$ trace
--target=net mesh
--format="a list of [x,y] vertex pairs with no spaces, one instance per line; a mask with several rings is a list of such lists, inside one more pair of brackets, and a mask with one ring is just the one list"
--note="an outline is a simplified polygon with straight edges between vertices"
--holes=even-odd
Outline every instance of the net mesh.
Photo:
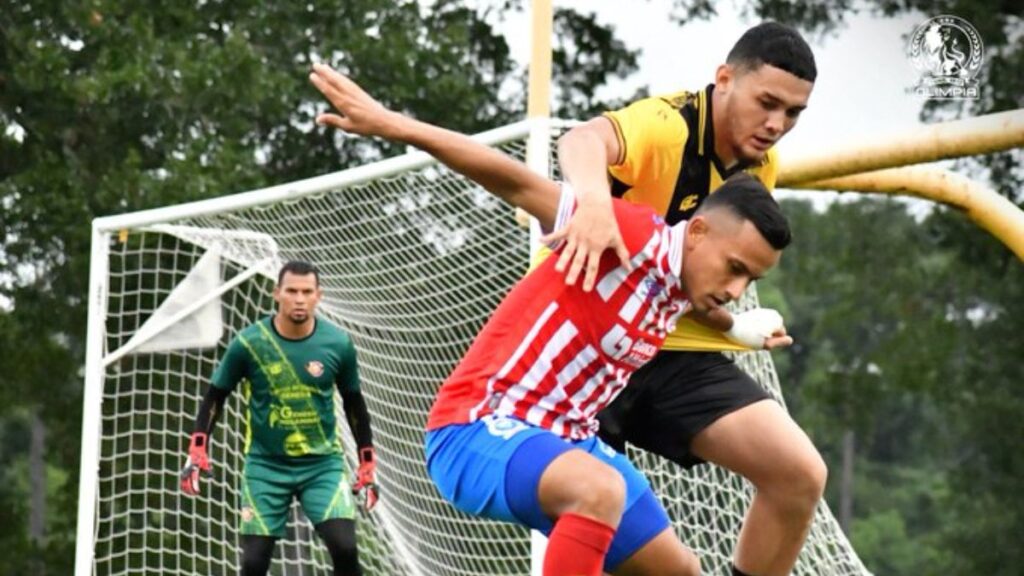
[[[372,514],[357,518],[360,557],[366,574],[478,575],[530,573],[529,533],[520,527],[467,517],[441,499],[425,472],[422,430],[435,392],[511,285],[525,273],[529,236],[508,207],[446,168],[431,165],[300,198],[111,234],[104,349],[110,353],[125,345],[208,249],[220,248],[222,280],[226,282],[255,267],[257,273],[221,295],[224,334],[217,348],[127,354],[105,367],[99,469],[95,511],[93,574],[236,574],[238,570],[238,484],[243,462],[244,424],[241,394],[233,395],[211,441],[215,475],[205,483],[202,497],[185,497],[176,485],[204,387],[228,341],[242,328],[273,311],[273,271],[288,258],[306,259],[319,265],[324,294],[319,313],[348,330],[359,349],[363,389],[373,421],[382,502]],[[648,474],[684,542],[699,553],[705,573],[725,573],[752,488],[743,480],[713,465],[688,471],[633,449],[630,455]],[[823,503],[794,574],[862,574],[866,572]],[[271,574],[329,574],[329,558],[297,504],[292,509],[286,538],[279,541]],[[740,354],[737,361],[781,401],[777,378],[767,353]],[[501,143],[502,151],[521,159],[526,155],[524,138]],[[349,466],[355,453],[351,433],[341,425]],[[753,305],[757,296],[750,292],[741,305]]]

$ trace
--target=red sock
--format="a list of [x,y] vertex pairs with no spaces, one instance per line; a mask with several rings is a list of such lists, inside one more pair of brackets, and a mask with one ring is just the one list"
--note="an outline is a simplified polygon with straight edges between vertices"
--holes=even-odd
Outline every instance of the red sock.
[[556,523],[550,535],[544,560],[543,569],[543,576],[601,576],[605,557],[615,533],[615,529],[599,521],[575,514],[563,514]]

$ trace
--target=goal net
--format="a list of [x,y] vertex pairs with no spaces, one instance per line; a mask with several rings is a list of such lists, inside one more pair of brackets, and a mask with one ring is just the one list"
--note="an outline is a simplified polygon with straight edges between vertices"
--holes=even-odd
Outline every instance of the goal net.
[[[467,517],[441,499],[425,472],[422,429],[435,392],[506,292],[526,272],[529,233],[517,224],[511,208],[422,154],[415,153],[336,174],[214,200],[95,221],[80,510],[76,575],[165,574],[238,574],[238,485],[243,462],[244,404],[240,393],[232,396],[211,440],[214,473],[200,497],[187,497],[178,490],[178,476],[202,393],[227,342],[243,327],[273,312],[272,290],[279,265],[289,259],[306,259],[321,267],[324,294],[318,311],[350,332],[359,351],[363,389],[373,420],[382,501],[373,513],[357,518],[360,555],[366,574],[463,575],[527,575],[531,568],[530,536],[524,528]],[[744,480],[710,465],[688,472],[652,456],[633,450],[630,455],[648,474],[684,542],[696,550],[707,573],[725,573],[752,489]],[[847,575],[867,573],[823,503],[794,573]],[[294,506],[288,525],[288,537],[278,542],[272,575],[328,574],[330,560],[300,508]],[[515,157],[525,158],[528,121],[481,135],[479,139]],[[738,362],[781,401],[777,379],[768,353],[738,354]],[[349,466],[355,465],[353,440],[345,424],[341,426]],[[757,296],[751,291],[740,305],[753,305]]]

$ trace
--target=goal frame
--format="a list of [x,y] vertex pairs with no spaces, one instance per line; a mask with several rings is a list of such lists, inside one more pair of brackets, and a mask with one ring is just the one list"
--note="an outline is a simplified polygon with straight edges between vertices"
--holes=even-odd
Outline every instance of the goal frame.
[[[76,536],[75,576],[91,576],[94,562],[97,498],[99,476],[103,394],[105,368],[116,351],[106,351],[106,319],[108,311],[110,242],[125,232],[159,224],[167,224],[190,218],[233,211],[325,193],[331,190],[361,184],[392,175],[439,164],[430,154],[414,151],[395,157],[332,173],[247,192],[177,205],[93,219],[92,223],[84,386],[78,509]],[[571,126],[576,123],[545,118],[533,118],[507,125],[471,136],[476,141],[489,146],[496,146],[516,140],[525,140],[530,134],[545,133]]]
[[[106,322],[110,283],[109,270],[110,242],[126,231],[203,216],[306,197],[437,164],[436,160],[423,152],[411,152],[400,156],[329,174],[234,195],[93,220],[86,343],[75,576],[91,576],[95,558],[96,517],[105,367],[111,359],[106,347]],[[966,184],[963,178],[943,178],[937,183],[924,172],[903,171],[899,180],[881,178],[878,174],[842,179],[850,174],[850,165],[830,163],[828,158],[861,158],[855,169],[863,173],[893,167],[891,156],[877,153],[877,149],[852,147],[827,157],[796,159],[780,177],[781,185],[796,188],[894,193],[917,196],[950,204],[967,212],[974,221],[992,233],[1024,259],[1024,212],[988,188]],[[1005,113],[921,129],[899,141],[901,146],[917,152],[905,158],[912,162],[928,162],[955,156],[949,147],[937,149],[927,147],[942,134],[972,143],[958,155],[973,155],[1024,146],[1024,109]],[[572,122],[538,116],[476,135],[474,140],[492,147],[515,140],[543,139],[543,143],[530,144],[529,163],[537,172],[548,173],[548,140],[552,132],[576,125]],[[991,135],[988,145],[978,145],[978,131]],[[831,164],[832,171],[807,167]],[[976,206],[996,206],[1000,209],[977,210]]]

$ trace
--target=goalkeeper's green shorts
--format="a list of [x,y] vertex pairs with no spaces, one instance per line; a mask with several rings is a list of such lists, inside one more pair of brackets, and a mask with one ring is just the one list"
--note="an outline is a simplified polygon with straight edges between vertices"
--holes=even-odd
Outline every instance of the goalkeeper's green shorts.
[[306,515],[314,525],[333,519],[354,519],[355,505],[342,455],[333,455],[283,459],[255,456],[251,455],[247,458],[242,478],[240,520],[240,533],[244,535],[255,535],[285,537],[288,513],[293,497],[298,498]]

